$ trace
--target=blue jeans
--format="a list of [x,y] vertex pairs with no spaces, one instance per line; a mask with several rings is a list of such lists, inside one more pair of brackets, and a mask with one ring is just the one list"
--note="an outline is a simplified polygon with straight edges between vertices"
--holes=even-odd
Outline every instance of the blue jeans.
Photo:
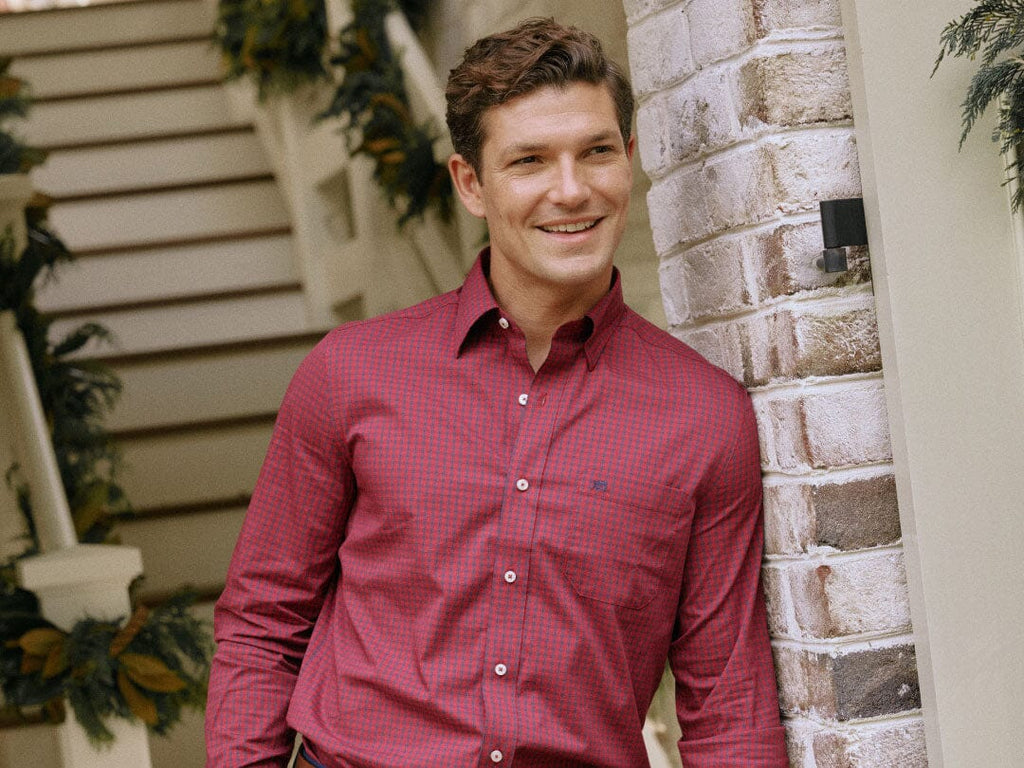
[[316,768],[326,768],[311,756],[306,749],[304,745],[300,745],[299,755],[309,763]]

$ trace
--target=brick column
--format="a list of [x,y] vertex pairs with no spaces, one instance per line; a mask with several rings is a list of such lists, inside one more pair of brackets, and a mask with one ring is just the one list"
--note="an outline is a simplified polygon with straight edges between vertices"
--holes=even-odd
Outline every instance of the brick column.
[[662,292],[671,331],[741,381],[751,390],[760,425],[765,483],[766,529],[765,588],[792,765],[801,768],[917,768],[927,765],[868,260],[866,252],[852,252],[850,271],[829,276],[814,266],[822,248],[818,200],[861,196],[840,17],[835,0],[625,0],[632,79],[639,98],[638,134],[642,165],[654,183],[648,199],[655,244],[661,261]]

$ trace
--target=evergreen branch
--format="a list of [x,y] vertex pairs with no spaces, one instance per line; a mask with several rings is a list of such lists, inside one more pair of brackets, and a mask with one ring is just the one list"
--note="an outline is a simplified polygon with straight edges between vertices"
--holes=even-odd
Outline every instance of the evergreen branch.
[[[962,129],[959,142],[961,148],[978,120],[994,101],[999,105],[997,125],[991,137],[1004,155],[1016,150],[1024,134],[1024,60],[1021,49],[1024,44],[1024,0],[980,0],[975,7],[958,19],[946,25],[940,35],[941,48],[932,71],[933,76],[946,55],[975,59],[981,52],[981,64],[971,79],[962,107]],[[1019,156],[1007,166],[1008,178],[1018,179],[1018,185],[1011,202],[1015,212],[1024,204],[1024,160]]]
[[982,66],[973,76],[965,99],[962,104],[963,114],[960,143],[961,147],[977,120],[992,102],[997,100],[1012,89],[1024,76],[1024,59],[1014,58],[989,66]]

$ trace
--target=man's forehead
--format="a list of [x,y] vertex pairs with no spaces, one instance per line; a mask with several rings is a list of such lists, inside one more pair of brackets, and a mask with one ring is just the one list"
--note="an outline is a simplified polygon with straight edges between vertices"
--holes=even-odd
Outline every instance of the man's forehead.
[[[504,140],[501,147],[493,148],[503,153],[539,151],[548,147],[550,141],[560,129],[573,135],[573,139],[582,143],[621,140],[621,133],[612,95],[605,85],[579,81],[560,86],[543,86],[501,104],[488,107],[481,116],[481,149],[492,143],[498,121],[513,120],[515,126],[510,126],[515,132],[510,141]],[[560,106],[571,101],[570,91],[578,90],[592,91],[586,95],[587,108],[580,110],[565,110],[565,117],[570,117],[573,111],[582,113],[584,119],[578,121],[545,119],[540,114],[544,109],[534,109],[544,101],[553,106]],[[530,131],[537,128],[535,135]]]

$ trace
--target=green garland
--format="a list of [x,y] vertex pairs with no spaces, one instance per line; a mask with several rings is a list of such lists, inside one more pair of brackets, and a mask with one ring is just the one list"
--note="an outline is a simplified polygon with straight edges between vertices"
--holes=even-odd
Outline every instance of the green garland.
[[[183,707],[203,708],[212,644],[206,628],[186,612],[192,598],[182,595],[151,611],[139,607],[124,628],[119,623],[86,618],[65,633],[42,617],[35,596],[15,585],[13,560],[0,568],[0,685],[8,710],[18,718],[35,709],[47,722],[63,721],[65,699],[91,740],[98,744],[114,738],[105,723],[110,716],[142,720],[154,733],[163,734],[179,721]],[[119,458],[101,419],[121,389],[113,374],[96,363],[68,358],[91,341],[106,338],[106,331],[93,323],[81,326],[55,345],[48,342],[49,321],[33,305],[34,285],[51,277],[55,266],[72,258],[63,244],[45,225],[46,201],[37,200],[25,211],[30,240],[20,258],[16,258],[10,229],[0,235],[0,309],[13,309],[27,346],[61,474],[79,539],[88,542],[107,541],[116,518],[130,513],[128,502],[113,476]],[[29,539],[21,557],[38,552],[30,495],[25,484],[17,484],[18,503],[28,525]],[[16,474],[16,467],[7,471],[9,482]]]
[[[982,0],[976,7],[944,28],[940,36],[941,48],[932,75],[936,71],[946,55],[974,59],[981,52],[981,66],[973,77],[962,105],[962,120],[961,147],[978,119],[993,101],[999,105],[997,126],[992,135],[992,140],[1000,144],[1000,151],[1005,155],[1018,147],[1024,135],[1024,27],[1024,0]],[[1017,212],[1024,203],[1024,152],[1019,152],[1015,161],[1007,169],[1019,182],[1012,199],[1012,209]]]
[[350,153],[368,156],[374,163],[374,176],[390,204],[401,211],[399,227],[414,217],[422,218],[428,207],[434,206],[443,220],[451,220],[453,192],[446,166],[435,162],[432,147],[438,136],[429,123],[418,124],[413,120],[400,64],[388,41],[384,24],[385,16],[394,8],[391,0],[353,0],[354,20],[340,32],[340,52],[330,62],[344,69],[344,75],[329,106],[320,117],[340,117],[345,120],[344,129]]
[[[13,560],[0,566],[0,686],[6,703],[1,714],[14,713],[14,721],[24,720],[26,709],[35,709],[48,721],[63,720],[65,699],[90,738],[98,744],[114,738],[105,723],[109,717],[138,718],[158,734],[166,733],[180,718],[183,707],[203,707],[212,646],[207,629],[187,613],[190,597],[178,596],[152,612],[140,607],[123,628],[119,623],[86,618],[65,633],[42,617],[36,596],[16,585]],[[49,200],[36,194],[25,210],[28,245],[17,255],[11,227],[0,233],[0,310],[12,310],[24,338],[78,539],[84,542],[109,541],[114,521],[130,512],[130,505],[115,478],[120,456],[102,422],[122,386],[110,370],[97,363],[72,357],[91,342],[107,339],[107,331],[97,324],[83,324],[54,345],[49,340],[51,320],[35,309],[35,287],[51,279],[57,266],[72,259],[68,249],[46,224]],[[29,537],[19,558],[39,552],[29,491],[14,466],[6,470],[7,482],[15,487],[19,509],[25,517]],[[0,114],[24,114],[27,106],[22,83],[9,89],[0,78]],[[29,151],[23,158],[42,159]]]
[[323,0],[220,0],[215,37],[221,48],[228,79],[250,76],[256,84],[261,101],[274,92],[289,92],[304,83],[326,78],[328,74],[324,64],[324,47],[327,34],[326,12]]
[[[344,70],[330,105],[319,118],[341,117],[349,153],[368,156],[374,163],[374,176],[390,205],[400,212],[399,227],[433,207],[446,222],[452,216],[453,192],[445,165],[434,162],[433,145],[439,134],[429,123],[417,124],[412,117],[399,60],[390,47],[383,27],[386,14],[399,7],[416,27],[425,19],[428,0],[353,0],[354,20],[340,32],[340,52],[328,60],[330,65]],[[215,36],[222,51],[228,78],[252,77],[261,99],[274,92],[289,92],[304,83],[332,76],[324,64],[328,38],[323,0],[221,0]]]
[[183,708],[203,709],[206,696],[206,680],[214,646],[201,623],[187,612],[192,597],[183,594],[152,610],[139,606],[126,623],[85,618],[66,633],[31,610],[0,613],[0,637],[6,638],[0,650],[0,674],[6,704],[20,712],[25,708],[40,708],[46,720],[59,722],[63,719],[65,699],[91,741],[98,745],[115,739],[106,722],[113,717],[143,721],[152,732],[163,735],[180,720]]
[[[117,518],[131,513],[130,505],[115,477],[121,458],[102,422],[121,389],[120,381],[107,368],[93,361],[77,359],[72,355],[90,343],[106,340],[109,332],[94,323],[84,323],[55,344],[48,339],[52,320],[39,312],[34,305],[34,288],[52,278],[57,265],[71,260],[70,252],[46,224],[47,201],[37,197],[25,212],[29,236],[26,250],[17,258],[9,231],[0,235],[0,310],[13,310],[26,344],[42,405],[48,421],[57,462],[79,540],[88,543],[106,542]],[[30,495],[24,485],[16,482],[17,469],[7,469],[8,481],[16,484],[19,504],[34,540]],[[38,550],[33,540],[28,551]]]

